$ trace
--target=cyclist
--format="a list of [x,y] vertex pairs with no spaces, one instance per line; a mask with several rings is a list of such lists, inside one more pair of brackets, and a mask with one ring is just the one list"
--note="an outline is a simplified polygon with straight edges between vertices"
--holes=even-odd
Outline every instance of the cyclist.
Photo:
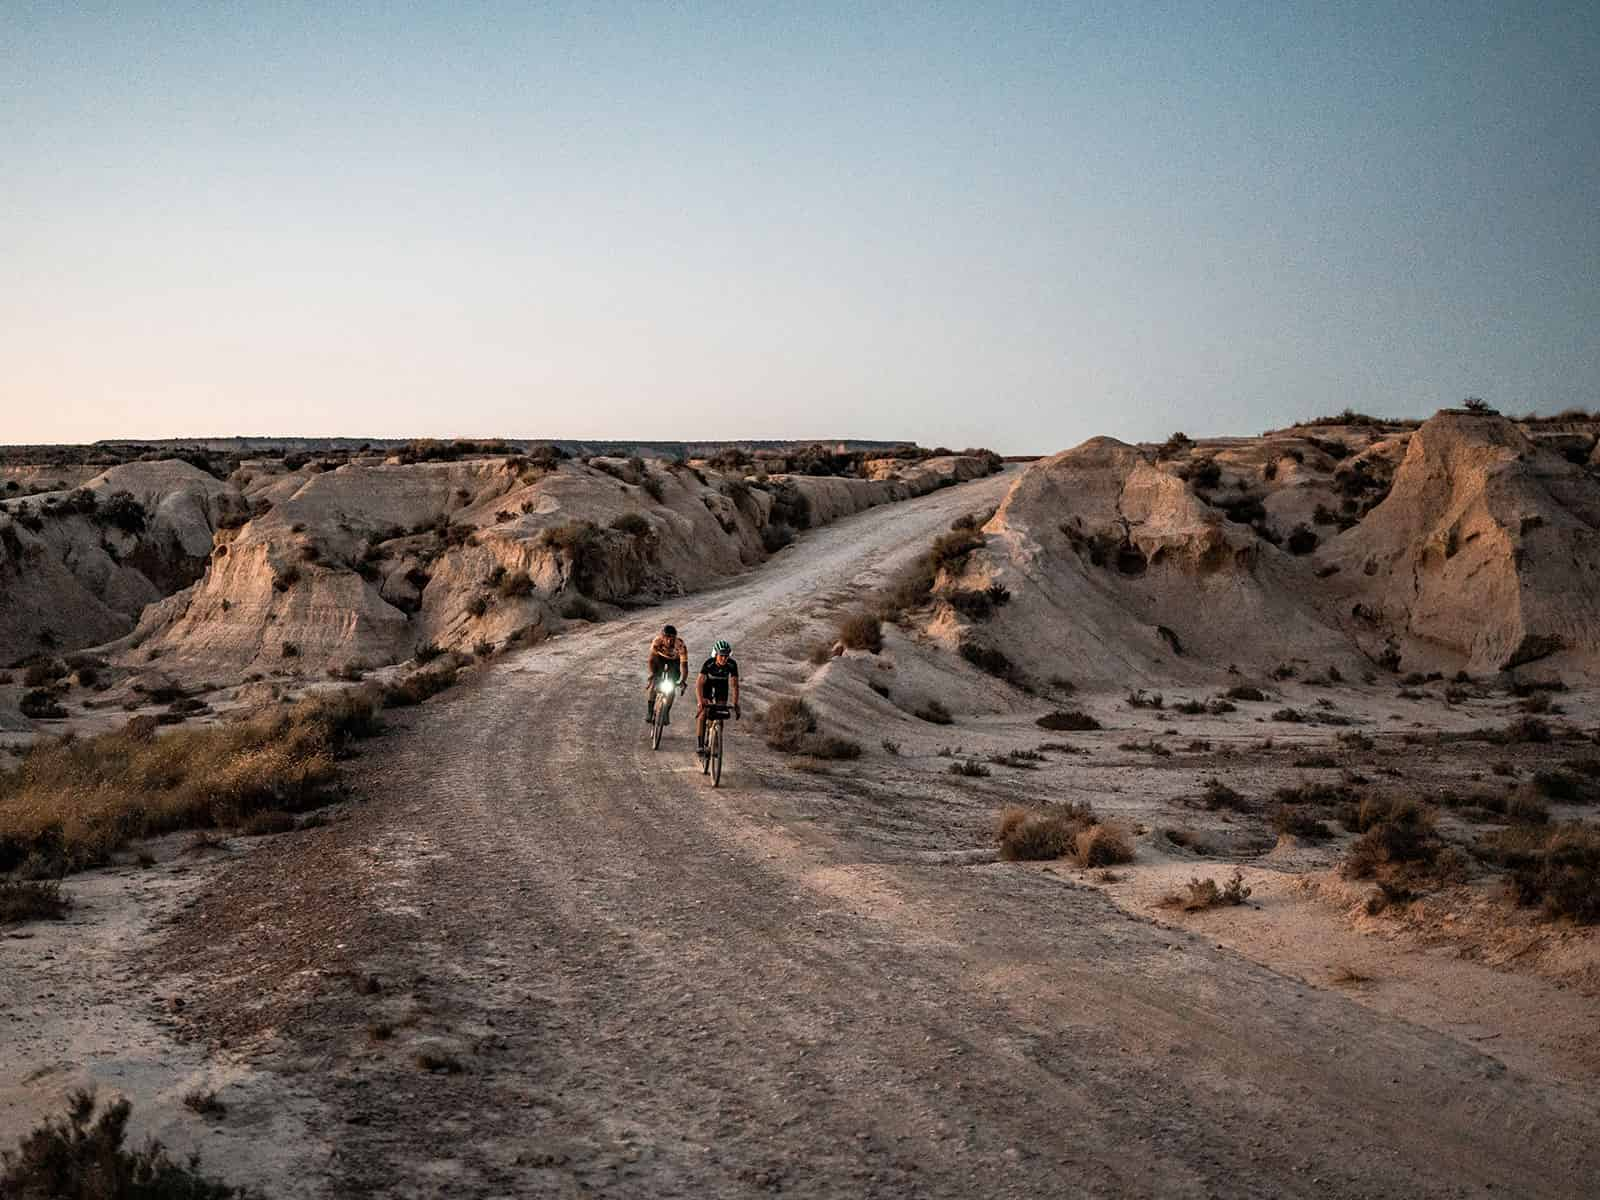
[[713,654],[702,665],[697,681],[697,713],[696,717],[697,755],[702,759],[707,756],[706,729],[708,710],[711,706],[724,706],[730,703],[736,720],[740,718],[739,697],[739,671],[737,662],[731,655],[731,647],[728,641],[719,638],[712,646]]
[[686,642],[678,637],[676,627],[668,623],[650,644],[648,655],[647,678],[647,712],[645,718],[647,724],[653,723],[657,693],[656,683],[662,671],[666,670],[680,690],[684,687],[688,669],[688,652]]

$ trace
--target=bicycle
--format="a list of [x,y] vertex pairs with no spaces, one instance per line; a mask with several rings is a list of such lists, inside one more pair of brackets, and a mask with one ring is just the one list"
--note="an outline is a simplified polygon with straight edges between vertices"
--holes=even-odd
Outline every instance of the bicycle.
[[652,721],[651,744],[653,750],[658,750],[664,729],[669,722],[670,709],[676,696],[683,686],[666,668],[658,674],[654,684],[656,695]]
[[705,730],[706,740],[706,755],[702,764],[702,773],[711,775],[713,788],[719,786],[722,773],[723,757],[723,728],[725,720],[733,714],[730,706],[713,704],[707,707]]

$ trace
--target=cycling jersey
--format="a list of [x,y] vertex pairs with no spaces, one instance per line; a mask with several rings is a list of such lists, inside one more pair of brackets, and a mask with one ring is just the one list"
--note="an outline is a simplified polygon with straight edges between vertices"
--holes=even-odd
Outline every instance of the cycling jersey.
[[719,665],[714,656],[705,661],[699,671],[705,678],[705,697],[708,702],[722,705],[727,702],[729,687],[728,680],[737,678],[739,674],[737,661],[729,655],[725,663]]
[[680,637],[670,638],[663,634],[655,637],[649,646],[649,659],[667,659],[681,661],[687,667],[688,654],[686,642]]

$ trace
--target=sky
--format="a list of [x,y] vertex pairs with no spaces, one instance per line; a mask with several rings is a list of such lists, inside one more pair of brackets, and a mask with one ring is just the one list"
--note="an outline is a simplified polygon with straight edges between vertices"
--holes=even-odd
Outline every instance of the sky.
[[46,3],[0,3],[0,443],[233,435],[592,437],[658,439],[861,437],[1048,453],[1100,433],[1132,440],[1256,432],[1343,408],[1414,417],[1476,394],[1510,412],[1600,406],[1600,4],[1536,3],[764,4]]

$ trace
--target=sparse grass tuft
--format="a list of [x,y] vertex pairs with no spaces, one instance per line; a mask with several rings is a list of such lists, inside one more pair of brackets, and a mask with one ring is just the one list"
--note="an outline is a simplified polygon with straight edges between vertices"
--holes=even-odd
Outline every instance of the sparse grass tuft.
[[204,1091],[199,1088],[195,1088],[183,1096],[183,1104],[192,1111],[203,1116],[211,1118],[221,1118],[227,1114],[227,1105],[219,1099],[214,1091]]
[[948,773],[954,775],[973,778],[979,778],[988,777],[991,773],[988,767],[973,759],[952,761],[948,769]]
[[418,1053],[415,1060],[418,1066],[426,1071],[448,1074],[460,1074],[464,1069],[459,1059],[453,1055],[437,1049],[427,1048]]
[[1249,685],[1237,685],[1232,687],[1225,693],[1225,697],[1230,700],[1253,702],[1264,702],[1267,698],[1264,692],[1259,688]]

